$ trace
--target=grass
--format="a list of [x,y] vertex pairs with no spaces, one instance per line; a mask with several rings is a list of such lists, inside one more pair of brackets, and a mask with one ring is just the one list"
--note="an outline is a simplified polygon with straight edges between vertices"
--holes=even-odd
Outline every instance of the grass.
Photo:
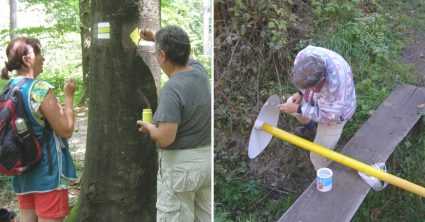
[[[5,201],[11,199],[13,199],[15,196],[14,191],[13,193],[11,179],[9,176],[0,175],[0,188],[1,186],[0,193],[0,201],[1,199],[0,203],[5,204],[4,200]],[[14,210],[16,210],[15,208]]]
[[[379,192],[373,191],[370,192],[358,210],[352,221],[356,222],[365,221],[422,221],[425,216],[425,201],[420,197],[397,187],[390,185],[384,190]],[[424,187],[425,183],[423,175],[425,175],[425,165],[423,160],[425,159],[425,131],[421,130],[424,126],[424,118],[414,129],[395,150],[386,163],[390,173],[420,185]],[[425,30],[424,22],[425,18],[424,14],[425,7],[422,1],[415,0],[413,1],[401,1],[396,4],[389,3],[384,1],[382,5],[390,10],[397,10],[400,15],[400,20],[409,30]],[[390,63],[386,70],[391,71],[390,75],[380,81],[388,88],[401,81],[414,84],[412,78],[404,79],[394,73],[413,73],[415,69],[411,66],[404,66],[397,63]],[[372,104],[373,98],[368,98],[367,93],[376,91],[378,87],[373,87],[366,84],[360,86],[364,88],[363,101],[370,101],[364,105]],[[381,96],[386,96],[388,93],[384,89]]]

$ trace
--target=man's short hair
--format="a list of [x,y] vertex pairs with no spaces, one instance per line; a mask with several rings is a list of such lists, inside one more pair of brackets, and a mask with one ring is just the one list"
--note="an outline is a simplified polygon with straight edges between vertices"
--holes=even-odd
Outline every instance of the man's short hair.
[[326,72],[326,67],[325,63],[322,59],[317,56],[311,55],[307,55],[295,63],[292,72],[292,81],[295,86],[301,89],[306,89],[311,88],[317,85],[321,79],[325,76]]
[[189,37],[183,29],[178,26],[170,25],[160,29],[156,34],[155,49],[158,53],[161,50],[163,50],[167,59],[174,64],[183,66],[187,64],[190,55],[191,49]]

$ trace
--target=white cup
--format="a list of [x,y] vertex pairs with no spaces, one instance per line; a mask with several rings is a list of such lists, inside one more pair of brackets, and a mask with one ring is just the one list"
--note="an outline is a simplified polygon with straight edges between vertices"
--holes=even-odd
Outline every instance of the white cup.
[[317,189],[322,192],[327,192],[331,190],[332,188],[332,179],[333,173],[331,169],[327,168],[319,168],[321,169],[317,170],[317,179],[316,177],[317,183]]

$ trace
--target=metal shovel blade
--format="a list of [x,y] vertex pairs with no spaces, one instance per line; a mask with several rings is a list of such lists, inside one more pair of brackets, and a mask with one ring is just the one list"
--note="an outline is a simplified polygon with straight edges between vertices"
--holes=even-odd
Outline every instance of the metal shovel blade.
[[276,95],[272,95],[266,102],[262,107],[259,113],[252,129],[249,141],[248,150],[248,158],[252,159],[259,155],[267,146],[273,136],[272,135],[261,130],[261,126],[263,122],[271,125],[276,126],[278,122],[280,111],[275,105],[280,104],[280,98]]

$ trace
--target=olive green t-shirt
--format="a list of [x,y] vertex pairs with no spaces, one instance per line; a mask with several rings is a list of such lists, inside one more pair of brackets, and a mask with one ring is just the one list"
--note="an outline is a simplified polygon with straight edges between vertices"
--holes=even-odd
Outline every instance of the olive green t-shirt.
[[202,65],[195,61],[189,61],[189,65],[193,68],[192,70],[175,74],[164,85],[159,97],[159,104],[154,116],[154,122],[157,124],[161,122],[172,122],[178,124],[177,134],[174,142],[165,148],[170,149],[192,149],[211,144],[211,90],[208,75],[203,68]]

